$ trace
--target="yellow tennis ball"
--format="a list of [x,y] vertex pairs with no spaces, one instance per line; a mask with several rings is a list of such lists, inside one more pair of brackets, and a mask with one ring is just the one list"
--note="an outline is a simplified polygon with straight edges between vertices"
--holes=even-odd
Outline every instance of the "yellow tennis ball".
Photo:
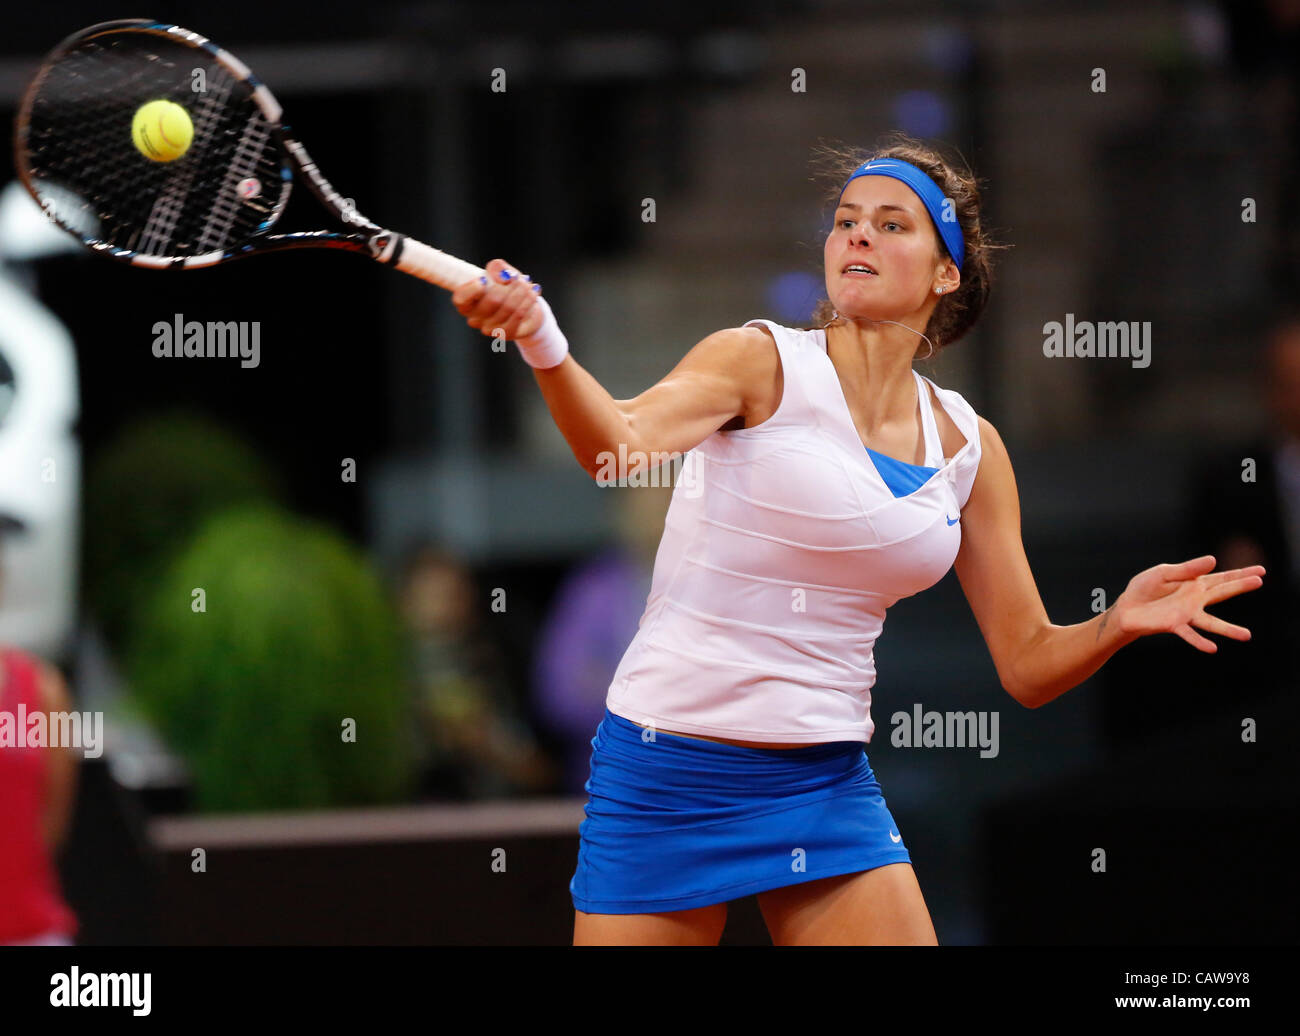
[[137,149],[146,157],[155,162],[171,162],[184,155],[193,140],[193,125],[187,110],[180,105],[166,100],[155,100],[142,105],[135,114],[132,126],[132,138]]

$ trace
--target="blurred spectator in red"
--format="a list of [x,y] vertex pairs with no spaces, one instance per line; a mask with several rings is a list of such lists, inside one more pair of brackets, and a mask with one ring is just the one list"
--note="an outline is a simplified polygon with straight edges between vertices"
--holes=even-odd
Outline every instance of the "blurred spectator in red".
[[[7,724],[11,736],[0,739],[0,945],[72,945],[78,930],[78,920],[62,896],[55,860],[65,840],[71,818],[77,779],[78,749],[70,747],[28,747],[24,730],[17,725],[20,705],[26,715],[74,710],[66,685],[58,670],[40,659],[19,650],[0,646],[0,723]],[[21,532],[24,524],[8,516],[0,516],[0,550],[8,533]],[[3,575],[3,560],[0,556],[0,581]]]
[[619,486],[605,490],[615,494],[617,542],[576,566],[561,584],[539,637],[534,670],[534,712],[565,744],[565,792],[580,795],[588,776],[592,739],[603,716],[609,684],[638,627],[647,602],[656,555],[673,490],[671,486]]
[[401,610],[407,629],[426,753],[423,792],[436,798],[489,799],[549,790],[557,778],[554,766],[542,750],[511,695],[498,648],[484,635],[481,616],[489,610],[490,600],[478,592],[472,574],[455,556],[426,542],[410,551],[401,571],[399,593]]

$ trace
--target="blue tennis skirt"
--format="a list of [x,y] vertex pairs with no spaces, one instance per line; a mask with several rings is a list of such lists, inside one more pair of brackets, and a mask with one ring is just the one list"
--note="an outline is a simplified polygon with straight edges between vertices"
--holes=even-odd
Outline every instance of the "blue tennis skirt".
[[867,760],[864,742],[839,741],[792,749],[755,749],[651,731],[607,710],[594,738],[577,864],[569,886],[574,907],[585,913],[626,914],[686,910],[724,902],[778,887],[912,861]]

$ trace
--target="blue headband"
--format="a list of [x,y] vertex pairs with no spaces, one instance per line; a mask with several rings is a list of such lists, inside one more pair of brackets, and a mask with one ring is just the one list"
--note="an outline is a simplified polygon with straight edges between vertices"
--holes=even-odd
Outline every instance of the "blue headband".
[[944,219],[945,196],[934,181],[923,171],[910,163],[894,158],[881,158],[867,161],[858,167],[848,179],[841,192],[841,199],[849,183],[855,178],[866,175],[880,175],[892,177],[905,183],[915,192],[925,206],[941,239],[960,270],[964,261],[964,241],[960,226],[955,218]]

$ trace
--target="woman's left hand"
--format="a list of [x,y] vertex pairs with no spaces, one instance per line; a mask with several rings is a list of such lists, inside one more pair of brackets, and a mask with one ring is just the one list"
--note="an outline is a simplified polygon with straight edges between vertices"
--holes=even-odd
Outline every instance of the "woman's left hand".
[[1214,573],[1215,559],[1211,554],[1178,564],[1161,564],[1140,573],[1132,579],[1115,603],[1116,619],[1123,632],[1139,636],[1164,632],[1174,633],[1200,650],[1209,653],[1218,652],[1217,644],[1199,635],[1192,627],[1244,641],[1252,637],[1248,629],[1228,623],[1204,611],[1207,606],[1260,587],[1265,569],[1260,565]]

